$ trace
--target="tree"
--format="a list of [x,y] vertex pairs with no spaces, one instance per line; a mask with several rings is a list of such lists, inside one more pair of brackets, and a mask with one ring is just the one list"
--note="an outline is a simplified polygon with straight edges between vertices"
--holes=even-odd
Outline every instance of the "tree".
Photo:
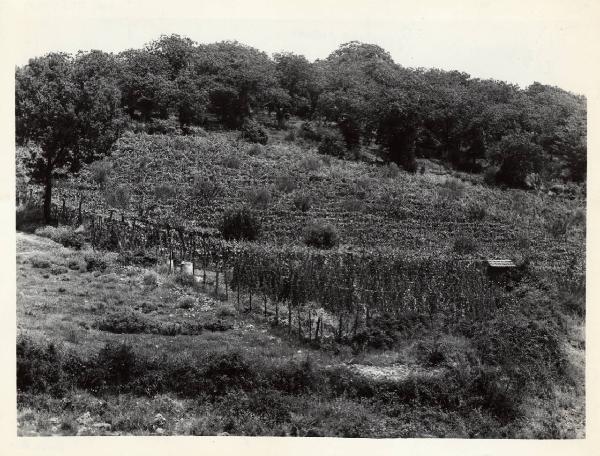
[[15,98],[16,136],[19,144],[31,142],[40,147],[31,148],[31,154],[27,162],[27,166],[33,180],[44,186],[43,214],[47,223],[50,218],[53,179],[61,172],[76,171],[81,162],[88,162],[106,153],[121,131],[120,94],[116,82],[107,66],[111,57],[94,51],[88,54],[79,54],[76,59],[66,54],[54,53],[30,60],[28,64],[16,70],[15,79]]
[[498,152],[495,158],[500,164],[500,168],[496,176],[496,182],[505,184],[510,187],[519,188],[528,188],[527,177],[531,174],[538,173],[542,168],[543,159],[542,155],[543,149],[539,145],[534,142],[532,134],[522,133],[514,133],[504,137],[498,145]]

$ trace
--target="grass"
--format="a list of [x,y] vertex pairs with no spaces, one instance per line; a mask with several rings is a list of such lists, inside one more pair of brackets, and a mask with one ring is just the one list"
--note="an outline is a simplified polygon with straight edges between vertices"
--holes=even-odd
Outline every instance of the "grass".
[[[104,255],[105,270],[73,270],[43,278],[43,271],[24,260],[18,263],[26,274],[19,277],[18,317],[20,334],[17,345],[19,373],[18,416],[20,435],[62,435],[152,434],[213,435],[217,434],[364,437],[457,437],[574,436],[581,431],[577,424],[565,434],[552,417],[570,410],[579,398],[566,388],[577,377],[562,347],[560,328],[551,325],[551,309],[540,312],[534,287],[520,287],[521,301],[532,306],[517,305],[505,316],[486,321],[451,323],[413,316],[374,318],[349,347],[331,341],[316,349],[288,336],[285,327],[272,328],[260,304],[250,313],[239,313],[235,298],[221,304],[203,292],[201,286],[190,287],[175,278],[167,288],[167,278],[156,273],[157,285],[145,286],[148,269],[120,264],[116,255]],[[19,259],[42,256],[53,265],[82,260],[90,253],[76,252],[37,237],[19,235]],[[556,289],[557,296],[579,296],[577,287],[564,285]],[[561,408],[551,408],[555,387],[560,386]],[[531,400],[536,403],[536,418],[529,415]],[[70,280],[64,283],[59,276],[68,276]],[[273,303],[267,309],[272,316]],[[160,413],[164,420],[154,418]]]

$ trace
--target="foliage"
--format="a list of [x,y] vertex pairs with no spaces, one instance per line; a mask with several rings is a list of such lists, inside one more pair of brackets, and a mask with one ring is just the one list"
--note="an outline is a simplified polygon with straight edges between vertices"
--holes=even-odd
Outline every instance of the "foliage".
[[54,226],[45,226],[34,231],[36,235],[49,238],[58,243],[62,244],[63,246],[73,248],[77,250],[81,249],[84,243],[84,240],[81,234],[76,232],[72,227],[66,226],[52,227]]
[[248,118],[244,122],[241,128],[241,137],[247,141],[252,143],[256,143],[264,145],[268,143],[268,135],[265,129],[257,122]]
[[233,239],[238,240],[242,239],[251,241],[258,238],[260,231],[260,225],[256,217],[246,207],[238,210],[231,210],[226,212],[223,217],[220,227],[221,233],[225,239],[229,240]]
[[313,222],[304,229],[304,242],[307,246],[325,249],[330,249],[336,246],[338,242],[338,233],[332,225],[315,222]]

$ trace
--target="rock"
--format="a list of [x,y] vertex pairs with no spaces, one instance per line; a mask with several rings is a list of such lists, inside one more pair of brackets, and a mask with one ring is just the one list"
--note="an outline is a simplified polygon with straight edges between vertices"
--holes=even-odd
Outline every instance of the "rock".
[[164,434],[164,429],[160,427],[159,427],[155,429],[155,432],[160,435]]
[[84,425],[88,425],[92,423],[93,420],[89,411],[87,412],[77,418],[77,422],[80,424]]
[[90,429],[84,425],[77,430],[77,436],[88,435],[90,434]]
[[100,422],[98,423],[94,423],[93,426],[94,428],[99,430],[110,431],[111,429],[111,424],[104,422]]
[[154,426],[161,427],[166,423],[166,420],[161,413],[157,413],[154,418],[153,422]]

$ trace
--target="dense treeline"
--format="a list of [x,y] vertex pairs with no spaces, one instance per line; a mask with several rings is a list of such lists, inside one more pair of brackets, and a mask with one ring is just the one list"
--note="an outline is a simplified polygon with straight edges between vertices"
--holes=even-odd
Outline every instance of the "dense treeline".
[[560,179],[584,182],[586,170],[586,99],[555,87],[535,83],[523,90],[505,82],[472,78],[464,72],[404,68],[394,62],[389,53],[378,46],[356,42],[345,43],[325,59],[309,62],[304,56],[286,52],[272,56],[233,41],[201,45],[177,35],[163,36],[142,49],[131,49],[115,55],[97,50],[72,56],[57,53],[34,59],[16,70],[16,127],[18,143],[35,142],[29,162],[32,177],[45,186],[45,209],[49,215],[53,176],[72,171],[106,153],[123,130],[135,125],[149,132],[165,132],[175,128],[186,134],[194,126],[241,129],[263,143],[266,139],[255,121],[268,113],[277,128],[284,129],[290,115],[305,120],[304,131],[320,142],[319,151],[352,156],[362,149],[380,150],[382,157],[415,172],[415,157],[438,158],[463,171],[488,172],[494,181],[514,187],[528,187],[545,180]]

